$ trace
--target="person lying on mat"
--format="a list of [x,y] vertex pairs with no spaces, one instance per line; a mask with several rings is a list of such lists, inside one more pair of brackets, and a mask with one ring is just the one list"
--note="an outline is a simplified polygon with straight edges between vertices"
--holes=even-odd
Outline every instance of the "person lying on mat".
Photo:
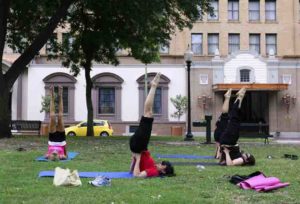
[[132,152],[132,157],[131,170],[134,176],[143,178],[147,177],[164,176],[174,176],[174,169],[171,163],[167,161],[163,161],[156,164],[150,153],[147,149],[150,138],[152,129],[153,117],[152,110],[154,99],[156,89],[160,79],[160,73],[157,74],[152,81],[150,90],[146,98],[144,105],[144,114],[141,118],[139,126],[131,138],[129,143],[131,152]]
[[48,146],[48,150],[45,156],[45,158],[49,159],[50,160],[62,160],[67,158],[66,141],[63,118],[63,104],[62,93],[63,89],[60,85],[58,88],[59,105],[58,106],[58,123],[56,128],[55,109],[54,88],[55,87],[51,87],[50,113],[49,127]]
[[246,90],[244,87],[237,92],[237,97],[230,112],[228,114],[229,106],[229,102],[231,94],[231,88],[226,92],[225,97],[224,103],[222,109],[222,113],[219,119],[217,127],[215,133],[219,134],[217,140],[219,144],[219,147],[217,151],[217,156],[220,156],[220,164],[229,166],[248,165],[255,165],[255,159],[253,155],[246,153],[241,152],[237,142],[239,138],[239,131],[240,123],[239,114],[243,98],[246,92]]

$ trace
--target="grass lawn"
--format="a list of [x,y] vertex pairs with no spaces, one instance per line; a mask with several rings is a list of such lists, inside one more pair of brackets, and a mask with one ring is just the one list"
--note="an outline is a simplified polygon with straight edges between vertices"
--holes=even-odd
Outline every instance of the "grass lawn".
[[[94,137],[80,138],[76,137],[67,139],[69,151],[76,151],[81,153],[73,160],[68,162],[36,162],[35,158],[44,154],[47,148],[47,137],[25,136],[18,136],[11,139],[0,139],[0,203],[6,204],[15,203],[28,203],[32,204],[47,203],[105,203],[109,204],[134,203],[144,204],[153,203],[221,203],[300,203],[300,160],[291,160],[282,158],[286,153],[299,155],[299,145],[283,145],[275,144],[263,145],[263,140],[241,140],[241,148],[254,154],[257,160],[257,165],[252,167],[234,167],[208,166],[203,170],[199,172],[195,166],[175,166],[177,176],[169,178],[137,179],[113,179],[111,187],[93,187],[88,184],[89,178],[81,179],[83,185],[79,187],[55,187],[52,183],[54,178],[38,178],[38,172],[45,170],[54,170],[56,166],[84,171],[125,171],[129,170],[130,154],[127,137],[92,138]],[[274,176],[280,178],[284,182],[290,182],[290,186],[267,193],[260,193],[250,190],[242,190],[227,181],[227,176],[236,174],[247,175],[258,170],[264,172],[266,176]],[[189,145],[183,143],[181,137],[160,137],[154,136],[151,140],[149,148],[153,156],[158,153],[163,154],[181,154],[214,155],[214,145],[206,145],[193,143]],[[20,147],[24,147],[27,151],[16,151]],[[215,160],[191,160],[211,162]],[[179,159],[170,159],[170,161],[184,161]],[[272,155],[273,159],[267,159],[268,155]],[[195,140],[200,141],[200,137]]]

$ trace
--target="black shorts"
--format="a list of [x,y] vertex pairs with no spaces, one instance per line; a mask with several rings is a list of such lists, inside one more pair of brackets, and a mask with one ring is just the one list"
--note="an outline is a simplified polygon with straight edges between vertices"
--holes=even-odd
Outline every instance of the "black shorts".
[[142,116],[140,122],[139,126],[133,135],[131,136],[130,141],[130,148],[132,152],[136,153],[140,153],[143,151],[147,150],[147,149],[151,134],[153,121],[153,118],[150,118]]
[[53,133],[49,133],[49,141],[52,142],[62,142],[66,140],[65,131],[61,132],[57,131]]

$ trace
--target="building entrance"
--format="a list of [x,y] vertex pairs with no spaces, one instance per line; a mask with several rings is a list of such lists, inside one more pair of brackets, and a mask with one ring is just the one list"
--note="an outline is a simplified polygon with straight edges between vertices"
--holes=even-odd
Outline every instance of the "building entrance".
[[[259,131],[258,130],[257,126],[261,126],[261,124],[263,129],[259,130],[262,131],[264,128],[264,130],[268,130],[269,124],[269,111],[268,92],[262,91],[247,91],[242,103],[241,111],[240,115],[241,123],[241,127],[242,125],[240,132],[243,134],[253,133],[257,133]],[[235,101],[235,97],[231,99],[231,106],[234,101]]]

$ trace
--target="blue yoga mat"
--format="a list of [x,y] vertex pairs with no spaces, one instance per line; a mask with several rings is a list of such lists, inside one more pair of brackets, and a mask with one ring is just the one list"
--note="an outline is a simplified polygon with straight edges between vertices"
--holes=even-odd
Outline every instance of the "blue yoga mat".
[[[105,176],[112,179],[115,178],[133,178],[133,177],[132,173],[128,172],[79,172],[79,177],[84,178],[93,178],[99,176]],[[39,177],[54,177],[54,171],[42,171],[39,173]]]
[[[59,160],[62,162],[69,161],[76,157],[79,153],[77,152],[68,152],[67,155],[68,153],[68,158],[64,160]],[[47,159],[43,156],[39,156],[41,157],[37,157],[36,160],[37,161],[43,161],[47,162],[48,161],[52,161]]]
[[207,156],[197,155],[193,155],[177,154],[156,154],[156,157],[159,158],[172,158],[187,159],[214,159],[214,156]]

